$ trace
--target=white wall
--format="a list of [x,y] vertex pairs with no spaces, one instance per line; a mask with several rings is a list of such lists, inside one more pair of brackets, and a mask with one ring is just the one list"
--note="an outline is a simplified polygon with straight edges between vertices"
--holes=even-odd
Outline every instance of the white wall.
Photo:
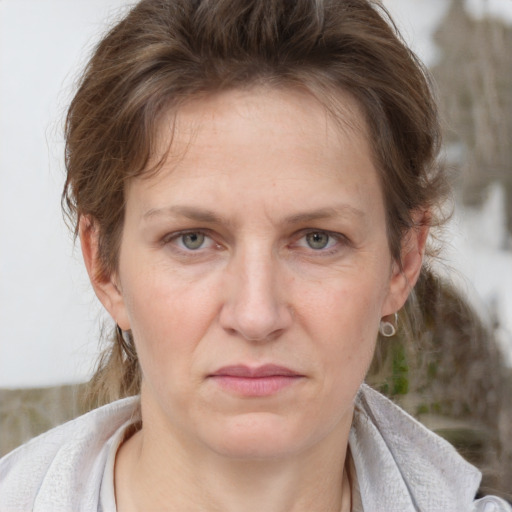
[[105,18],[112,16],[123,2],[119,0],[4,0],[0,2],[0,386],[34,386],[81,380],[87,375],[97,350],[98,328],[97,308],[83,271],[79,247],[74,251],[71,236],[64,224],[60,210],[60,193],[63,182],[62,135],[63,114],[70,97],[73,81],[92,43],[105,28]]

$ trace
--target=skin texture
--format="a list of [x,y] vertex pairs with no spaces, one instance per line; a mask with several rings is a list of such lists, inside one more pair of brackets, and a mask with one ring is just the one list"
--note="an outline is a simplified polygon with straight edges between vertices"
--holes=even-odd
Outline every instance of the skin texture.
[[[98,278],[97,242],[94,220],[82,218],[81,240],[86,264],[98,297],[123,330],[132,329],[143,373],[142,406],[143,428],[121,447],[116,462],[116,494],[119,510],[264,510],[268,511],[337,510],[350,506],[349,492],[342,493],[343,468],[355,396],[372,359],[380,320],[401,308],[421,268],[426,228],[414,230],[404,239],[402,271],[392,260],[386,236],[385,205],[362,118],[355,101],[340,95],[344,121],[337,124],[312,96],[303,91],[256,88],[230,91],[192,101],[178,111],[172,148],[162,169],[157,174],[132,181],[126,189],[126,213],[117,274]],[[267,363],[287,367],[298,377],[266,396],[251,396],[223,387],[213,375],[228,364],[256,368]],[[162,149],[169,143],[170,122],[161,127]]]

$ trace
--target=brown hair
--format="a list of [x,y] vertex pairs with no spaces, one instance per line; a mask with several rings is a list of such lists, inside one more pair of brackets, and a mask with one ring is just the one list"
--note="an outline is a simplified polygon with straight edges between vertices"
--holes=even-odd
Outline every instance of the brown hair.
[[[358,102],[366,118],[369,136],[385,196],[389,244],[393,257],[399,262],[401,239],[405,230],[413,225],[411,212],[438,205],[445,190],[444,174],[434,165],[439,146],[439,126],[427,76],[418,60],[402,41],[384,8],[376,2],[363,0],[141,0],[99,43],[84,73],[68,113],[66,128],[66,156],[67,178],[63,195],[63,204],[77,231],[80,216],[91,216],[98,230],[100,257],[105,275],[115,272],[124,212],[124,191],[127,181],[145,172],[155,150],[156,132],[161,116],[198,94],[262,84],[279,87],[296,86],[306,88],[323,101],[331,112],[335,110],[334,99],[339,91],[349,92]],[[134,341],[117,332],[116,340],[104,355],[94,380],[100,390],[107,391],[108,399],[139,392],[140,372],[136,356],[121,348]]]

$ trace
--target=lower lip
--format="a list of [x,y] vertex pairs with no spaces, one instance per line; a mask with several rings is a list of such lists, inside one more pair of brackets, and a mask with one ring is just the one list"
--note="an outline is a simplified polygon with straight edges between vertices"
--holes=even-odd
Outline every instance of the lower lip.
[[211,377],[222,389],[240,395],[250,397],[263,397],[273,395],[299,381],[303,377],[299,376],[282,376],[278,375],[274,376],[259,377],[244,377],[224,375],[217,375]]

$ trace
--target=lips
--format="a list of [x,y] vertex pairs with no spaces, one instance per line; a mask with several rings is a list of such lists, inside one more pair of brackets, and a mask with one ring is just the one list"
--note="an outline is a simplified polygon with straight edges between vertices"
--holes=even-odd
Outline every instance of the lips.
[[209,378],[225,391],[234,394],[249,397],[260,397],[273,395],[301,380],[305,376],[297,372],[286,367],[270,364],[257,367],[251,367],[243,365],[236,365],[223,367],[211,374]]
[[226,366],[216,371],[212,376],[226,376],[250,378],[261,378],[275,376],[286,376],[284,377],[303,376],[288,368],[276,365],[269,364],[253,368],[242,365]]

